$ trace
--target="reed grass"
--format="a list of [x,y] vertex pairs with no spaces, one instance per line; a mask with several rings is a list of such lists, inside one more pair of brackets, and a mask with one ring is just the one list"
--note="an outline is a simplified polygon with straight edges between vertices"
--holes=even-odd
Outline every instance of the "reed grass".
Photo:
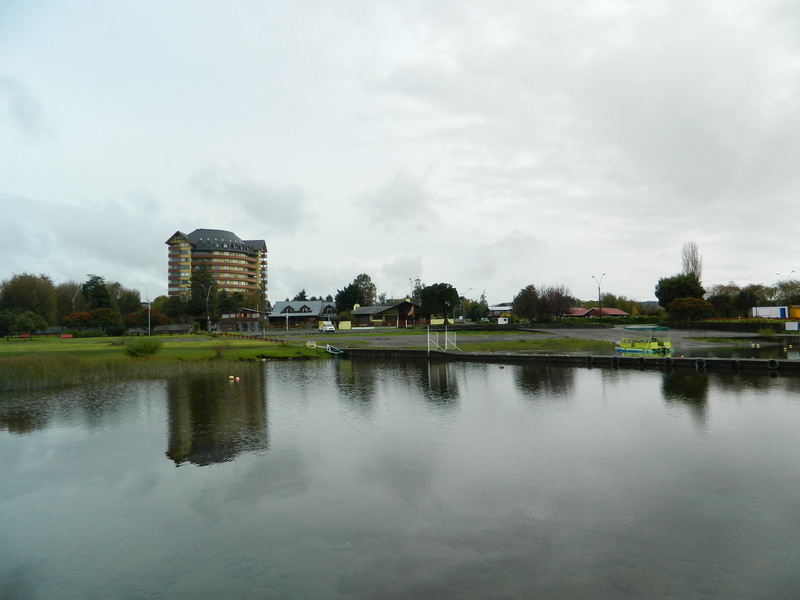
[[36,390],[56,387],[114,382],[142,379],[155,379],[212,372],[227,373],[230,369],[230,361],[178,361],[151,359],[132,359],[125,357],[110,359],[95,359],[77,356],[63,355],[41,355],[28,357],[10,357],[0,361],[0,392]]
[[137,357],[129,356],[126,351],[129,340],[104,338],[88,340],[55,340],[49,339],[0,343],[0,392],[35,390],[55,387],[143,379],[161,379],[170,377],[212,372],[228,373],[232,362],[243,361],[330,358],[322,349],[314,349],[303,346],[236,340],[222,344],[217,340],[150,340],[150,345],[157,341],[163,344],[157,356],[141,355]]

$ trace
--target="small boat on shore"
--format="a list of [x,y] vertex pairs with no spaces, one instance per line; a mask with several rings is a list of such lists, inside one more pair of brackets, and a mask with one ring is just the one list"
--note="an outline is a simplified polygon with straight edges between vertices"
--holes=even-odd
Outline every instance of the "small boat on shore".
[[617,353],[622,354],[661,356],[668,356],[674,353],[669,332],[669,328],[655,325],[643,325],[639,326],[628,326],[624,328],[625,333],[618,343],[615,349]]
[[326,352],[336,357],[340,357],[344,355],[344,351],[333,346],[329,344],[326,347]]

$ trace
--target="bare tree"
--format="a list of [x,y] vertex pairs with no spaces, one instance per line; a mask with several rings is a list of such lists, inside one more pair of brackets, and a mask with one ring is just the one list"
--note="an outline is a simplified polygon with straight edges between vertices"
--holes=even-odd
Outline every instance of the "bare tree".
[[694,274],[699,282],[701,279],[702,265],[702,261],[697,244],[694,242],[687,242],[683,244],[682,253],[682,263],[683,267],[682,272],[685,275]]

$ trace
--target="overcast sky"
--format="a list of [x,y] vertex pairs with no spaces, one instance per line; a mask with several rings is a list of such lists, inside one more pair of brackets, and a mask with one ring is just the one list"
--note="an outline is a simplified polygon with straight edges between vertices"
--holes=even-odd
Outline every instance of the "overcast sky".
[[602,273],[602,291],[648,301],[659,278],[680,272],[682,244],[695,241],[703,260],[703,283],[771,284],[800,266],[793,249],[800,229],[800,4],[795,0],[640,0],[554,2],[550,0],[176,0],[28,0],[0,5],[0,281],[22,272],[48,274],[58,283],[97,274],[154,296],[167,293],[166,240],[176,231],[227,229],[244,239],[265,239],[269,248],[270,298],[275,302],[304,289],[311,295],[334,294],[364,271],[389,298],[409,294],[409,279],[451,283],[467,298],[508,301],[526,284],[565,285],[577,298],[593,299]]

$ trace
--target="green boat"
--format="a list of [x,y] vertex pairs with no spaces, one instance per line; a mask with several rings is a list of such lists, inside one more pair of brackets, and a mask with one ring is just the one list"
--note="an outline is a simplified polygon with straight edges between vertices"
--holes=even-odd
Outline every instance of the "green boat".
[[674,353],[669,332],[669,328],[655,325],[651,326],[643,325],[641,326],[628,326],[624,328],[625,333],[616,346],[616,352],[622,354],[627,354],[661,356],[667,356]]
[[329,344],[326,347],[326,352],[334,356],[339,357],[343,356],[344,355],[344,351],[333,346]]

